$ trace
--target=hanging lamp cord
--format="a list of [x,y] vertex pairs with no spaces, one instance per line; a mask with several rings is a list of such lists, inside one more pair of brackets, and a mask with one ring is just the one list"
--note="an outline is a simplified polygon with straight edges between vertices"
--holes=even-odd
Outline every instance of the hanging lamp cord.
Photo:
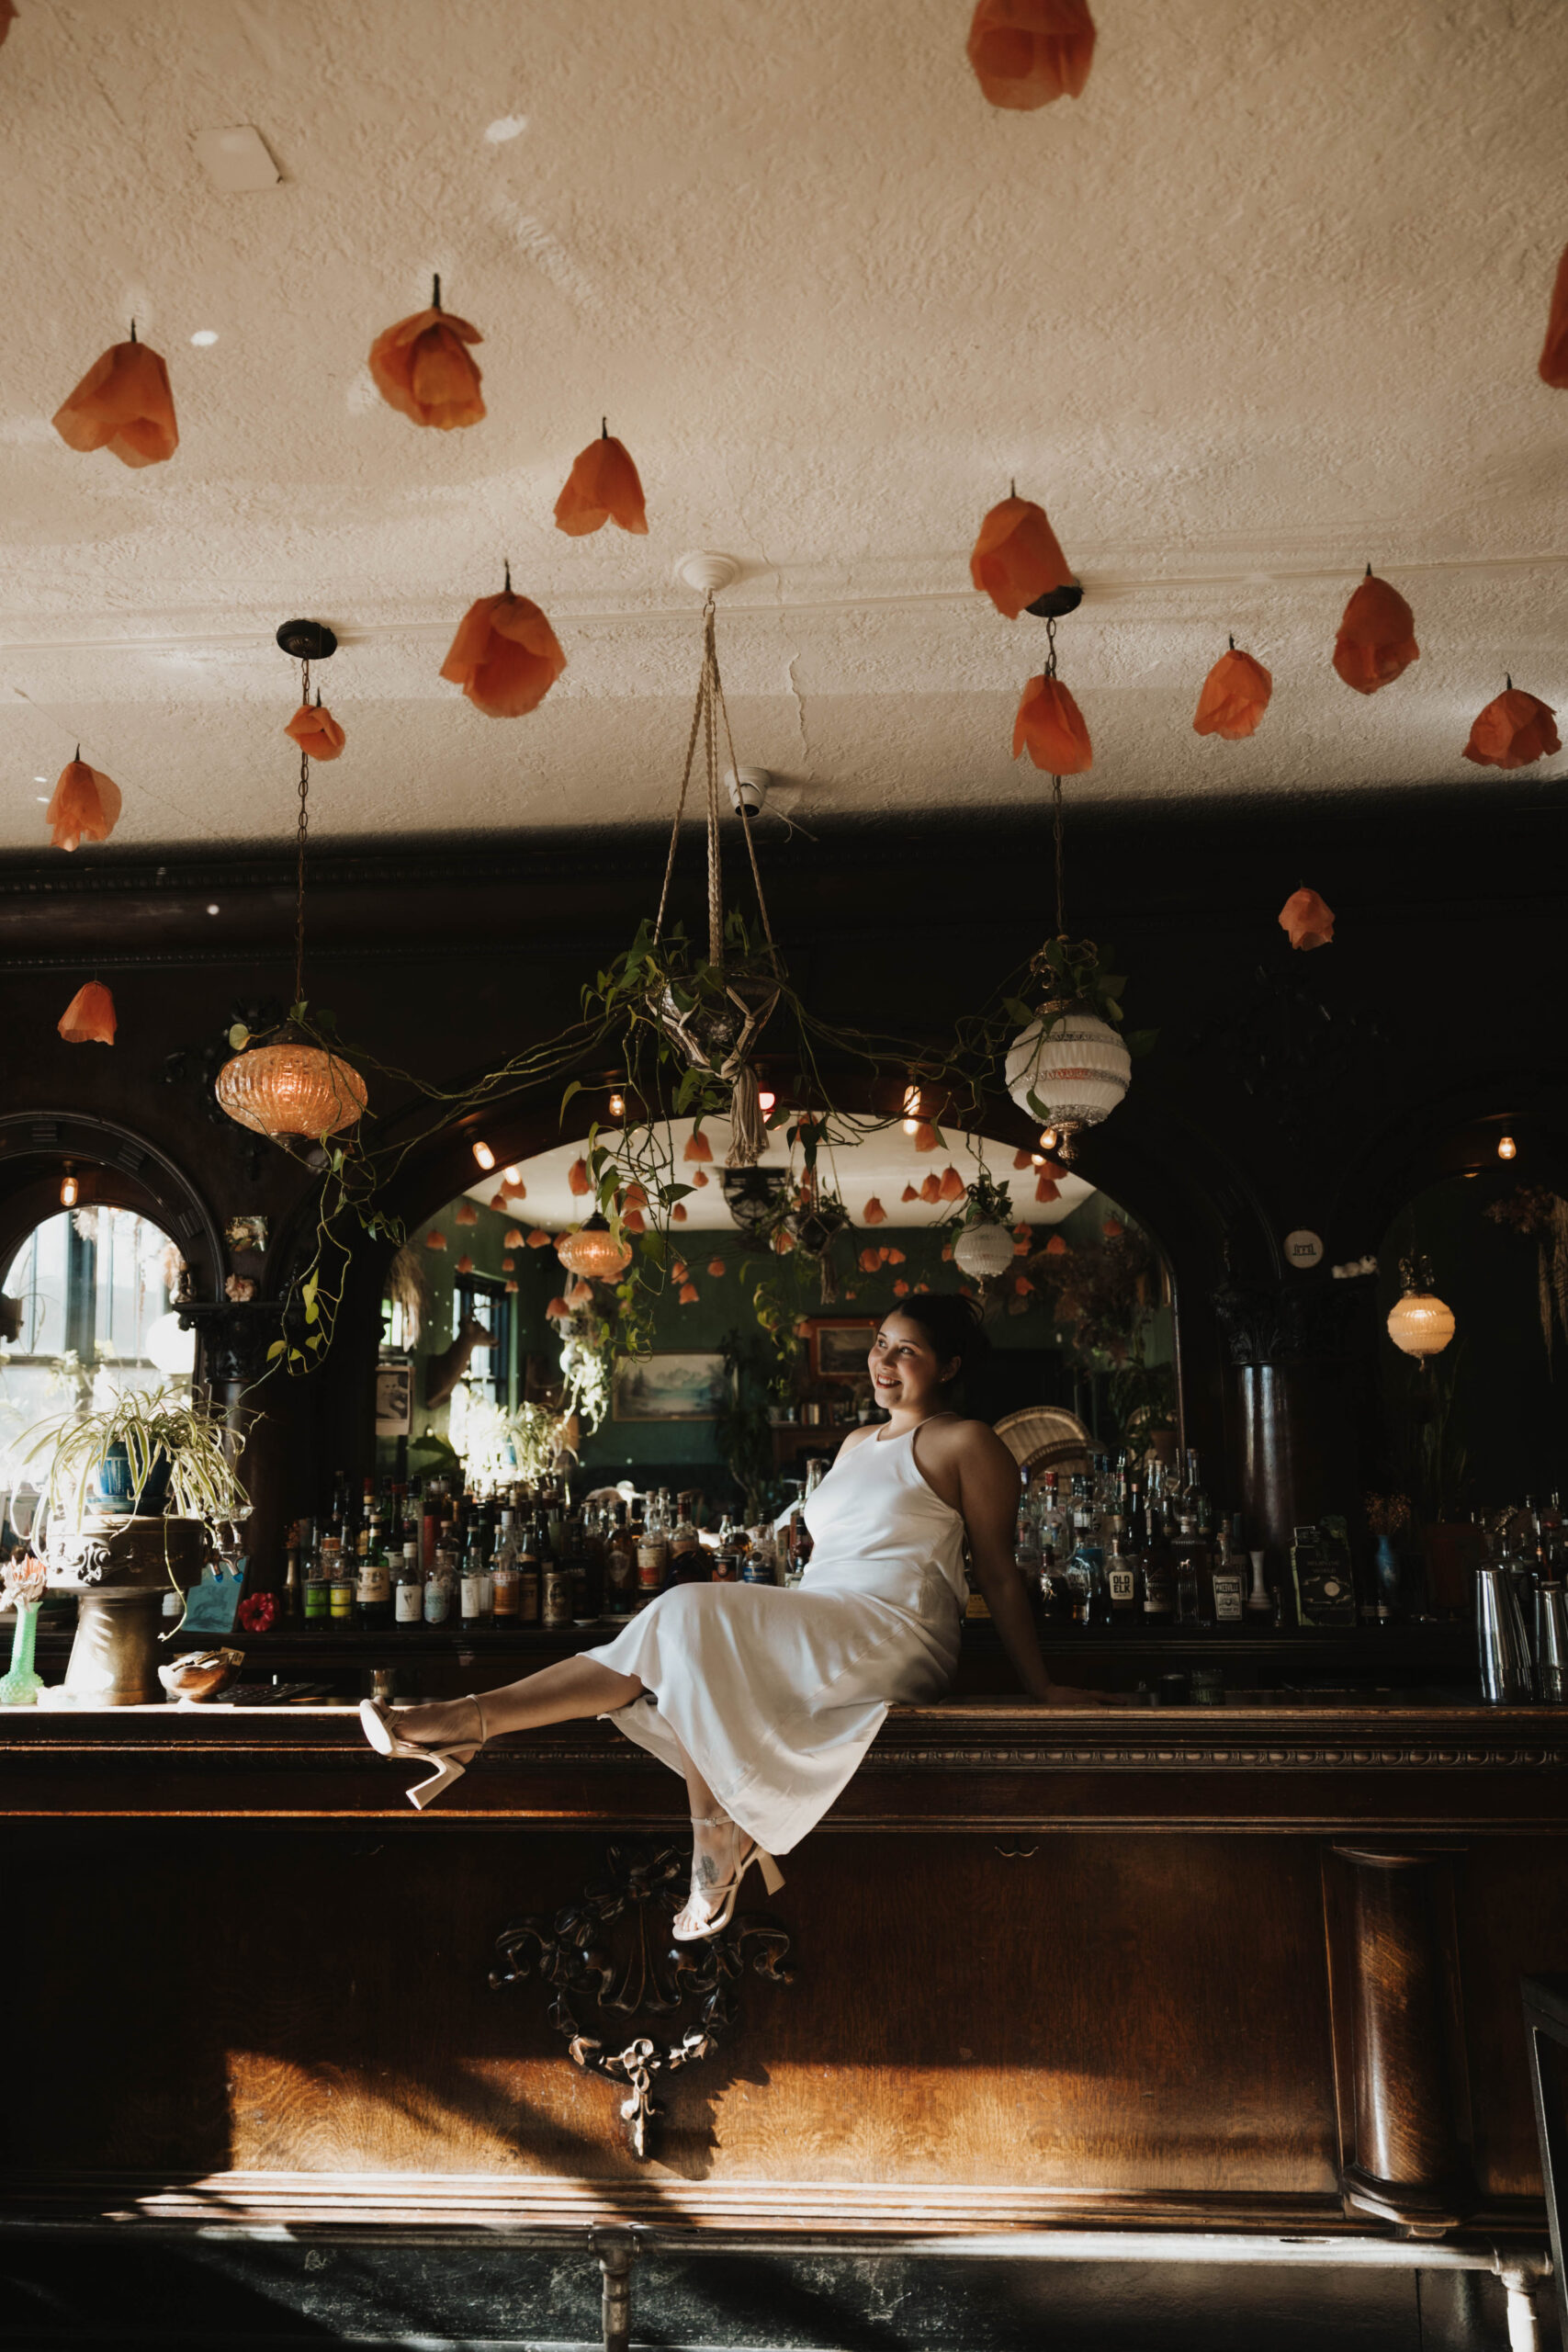
[[[705,767],[707,899],[710,963],[722,969],[724,952],[724,917],[719,824],[721,810],[719,752],[720,721],[731,773],[739,776],[739,767],[716,655],[715,599],[710,592],[705,603],[703,656],[682,776],[673,820],[654,933],[656,942],[661,937],[699,732],[703,736]],[[776,966],[777,956],[748,811],[738,789],[736,796],[765,941]]]
[[[305,879],[308,825],[309,757],[301,747],[298,790],[299,805],[297,836],[297,882],[295,943],[295,971],[292,1004],[297,1007],[303,1003],[303,974]],[[301,703],[308,706],[310,696],[310,670],[308,659],[301,662]]]
[[[1064,820],[1061,775],[1054,775],[1052,778],[1053,795],[1053,823],[1057,937],[1066,938],[1065,898]],[[1047,617],[1047,653],[1043,668],[1043,678],[1055,680],[1057,673],[1055,617]]]

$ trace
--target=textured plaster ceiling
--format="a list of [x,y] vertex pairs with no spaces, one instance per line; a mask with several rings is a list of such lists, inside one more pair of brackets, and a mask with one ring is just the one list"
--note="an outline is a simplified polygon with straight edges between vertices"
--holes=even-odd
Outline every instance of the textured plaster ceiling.
[[[899,1125],[832,1148],[824,1170],[859,1227],[866,1201],[874,1196],[883,1202],[887,1227],[927,1227],[952,1217],[952,1203],[903,1202],[905,1185],[919,1186],[932,1170],[940,1176],[953,1164],[967,1184],[983,1170],[1009,1188],[1018,1221],[1038,1226],[1057,1224],[1091,1195],[1094,1187],[1075,1173],[1062,1175],[1055,1202],[1036,1202],[1034,1174],[1013,1170],[1014,1147],[947,1130],[938,1154],[918,1153]],[[506,1202],[522,1227],[543,1227],[554,1231],[581,1222],[585,1203],[570,1192],[568,1172],[585,1147],[575,1139],[517,1164],[525,1196]],[[722,1188],[721,1176],[730,1138],[728,1121],[709,1119],[704,1123],[714,1156],[705,1186],[690,1191],[685,1230],[734,1229]],[[504,1172],[501,1170],[469,1188],[469,1197],[484,1204],[495,1203]],[[792,1157],[775,1132],[759,1165],[786,1170]],[[694,1172],[682,1157],[688,1127],[675,1134],[675,1181],[691,1183]],[[617,1131],[604,1128],[601,1139],[614,1145]]]
[[[1124,801],[1491,779],[1459,760],[1470,718],[1504,675],[1568,705],[1568,401],[1535,375],[1552,272],[1568,227],[1562,176],[1568,23],[1561,0],[1097,0],[1100,48],[1084,96],[1025,116],[988,108],[964,60],[967,0],[27,0],[0,57],[0,176],[10,303],[0,419],[0,847],[42,846],[39,802],[77,739],[126,795],[115,850],[287,835],[292,678],[271,631],[299,612],[330,619],[344,639],[326,682],[350,745],[315,781],[318,829],[329,838],[660,818],[671,807],[694,684],[696,598],[671,580],[683,549],[726,549],[746,568],[721,605],[721,650],[741,761],[771,768],[798,818],[1040,804],[1042,782],[1009,759],[1012,708],[1041,649],[1039,624],[1001,620],[966,584],[973,532],[1010,477],[1044,503],[1088,592],[1060,646],[1097,748],[1073,794]],[[139,472],[66,450],[48,419],[131,312],[172,368],[183,441],[173,462]],[[417,430],[376,398],[364,362],[373,334],[426,301],[435,268],[450,305],[481,327],[488,420],[451,435]],[[570,667],[535,717],[488,720],[436,675],[466,603],[500,586],[502,558],[554,619]],[[1392,689],[1363,700],[1327,668],[1337,612],[1369,558],[1411,598],[1423,659]],[[567,540],[550,521],[566,467],[606,412],[643,469],[651,535]],[[1231,630],[1276,673],[1276,702],[1253,742],[1199,741],[1189,723],[1200,682]],[[284,174],[270,191],[220,195],[194,154],[197,133],[254,123]]]

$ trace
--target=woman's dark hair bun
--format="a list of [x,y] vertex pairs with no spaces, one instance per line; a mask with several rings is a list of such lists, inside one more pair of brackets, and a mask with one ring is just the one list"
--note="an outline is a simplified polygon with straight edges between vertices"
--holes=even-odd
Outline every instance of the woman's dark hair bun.
[[919,1325],[942,1363],[958,1358],[960,1374],[973,1367],[989,1351],[989,1340],[983,1329],[975,1299],[954,1293],[916,1293],[899,1301],[892,1311]]

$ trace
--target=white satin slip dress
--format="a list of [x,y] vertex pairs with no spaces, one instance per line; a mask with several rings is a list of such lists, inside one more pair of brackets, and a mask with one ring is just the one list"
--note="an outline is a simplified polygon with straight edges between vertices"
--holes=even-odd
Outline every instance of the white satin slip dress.
[[649,1603],[610,1644],[584,1654],[646,1684],[645,1694],[605,1718],[678,1772],[683,1747],[729,1816],[767,1850],[784,1854],[814,1826],[852,1776],[895,1702],[930,1701],[948,1687],[957,1662],[965,1585],[963,1517],[934,1492],[917,1465],[914,1432],[868,1438],[842,1451],[805,1509],[814,1553],[797,1587],[696,1584],[673,1588]]

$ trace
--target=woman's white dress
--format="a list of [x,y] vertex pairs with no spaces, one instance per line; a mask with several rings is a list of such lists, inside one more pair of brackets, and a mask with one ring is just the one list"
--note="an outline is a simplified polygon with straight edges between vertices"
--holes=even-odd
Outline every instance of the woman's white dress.
[[811,1829],[851,1779],[894,1702],[931,1700],[946,1688],[957,1663],[965,1582],[963,1517],[934,1493],[916,1464],[914,1430],[862,1440],[842,1451],[805,1510],[814,1553],[798,1587],[697,1584],[674,1588],[649,1603],[612,1642],[585,1655],[644,1682],[647,1693],[606,1719],[678,1771],[680,1742],[731,1818],[770,1852],[785,1853]]

